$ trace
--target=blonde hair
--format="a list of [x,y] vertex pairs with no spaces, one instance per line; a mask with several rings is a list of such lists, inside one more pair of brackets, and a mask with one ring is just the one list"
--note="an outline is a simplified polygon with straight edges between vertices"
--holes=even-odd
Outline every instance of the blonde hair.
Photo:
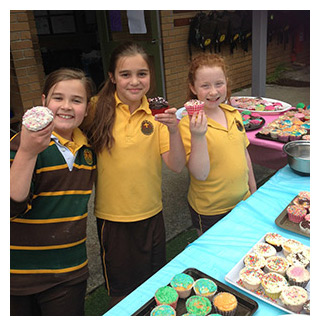
[[227,76],[227,67],[224,60],[221,56],[215,54],[207,53],[201,53],[193,58],[190,65],[187,79],[188,85],[187,96],[187,100],[192,99],[197,99],[196,95],[192,92],[189,86],[190,85],[194,86],[195,78],[196,71],[200,68],[205,66],[208,67],[220,67],[222,70],[225,76],[227,83],[227,93],[226,100],[228,100],[229,101],[231,94],[230,82],[228,77]]

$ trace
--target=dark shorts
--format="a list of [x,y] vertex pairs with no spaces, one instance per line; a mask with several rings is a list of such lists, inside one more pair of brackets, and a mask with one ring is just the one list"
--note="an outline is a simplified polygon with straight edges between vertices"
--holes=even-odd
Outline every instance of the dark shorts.
[[10,295],[10,315],[13,316],[84,316],[84,309],[85,297],[87,285],[87,280],[76,284],[71,284],[65,283],[57,285],[42,292],[30,295],[25,295],[21,296],[15,295]]
[[227,212],[222,214],[214,215],[203,215],[199,214],[191,207],[189,203],[188,204],[191,216],[192,222],[193,227],[200,231],[202,234],[228,214],[230,211]]
[[98,235],[100,242],[103,271],[107,289],[110,296],[115,297],[126,296],[166,264],[165,227],[162,212],[148,219],[136,222],[113,222],[97,218]]

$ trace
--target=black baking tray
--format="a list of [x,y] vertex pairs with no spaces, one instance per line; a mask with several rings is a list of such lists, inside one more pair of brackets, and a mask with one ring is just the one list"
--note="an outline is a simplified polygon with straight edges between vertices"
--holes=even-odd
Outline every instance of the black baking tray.
[[291,222],[288,218],[287,210],[288,206],[292,205],[294,200],[297,196],[286,206],[286,207],[275,220],[276,225],[277,225],[282,228],[299,234],[310,238],[310,234],[303,232],[300,228],[298,223]]
[[[238,305],[236,313],[236,316],[248,316],[253,315],[258,308],[258,303],[245,295],[239,292],[223,283],[208,275],[194,268],[189,268],[182,272],[192,276],[196,280],[199,278],[207,278],[213,280],[216,284],[218,288],[216,293],[223,292],[227,292],[231,293],[236,296],[238,301]],[[154,297],[151,299],[134,313],[133,316],[150,316],[151,311],[156,305]],[[188,298],[184,299],[179,298],[177,303],[176,314],[177,316],[181,316],[187,312],[185,304]],[[195,295],[192,289],[190,296]],[[211,313],[215,313],[213,306]]]
[[249,119],[249,124],[246,124],[245,126],[245,130],[247,131],[251,131],[256,130],[262,128],[262,125],[263,127],[265,123],[265,119],[262,117],[256,117],[261,120],[261,121],[259,125],[255,125],[250,123],[250,121]]

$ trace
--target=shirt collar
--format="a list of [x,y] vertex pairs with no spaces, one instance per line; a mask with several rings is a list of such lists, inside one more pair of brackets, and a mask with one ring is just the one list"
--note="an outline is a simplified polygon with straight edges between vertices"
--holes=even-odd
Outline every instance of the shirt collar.
[[86,137],[79,128],[74,128],[72,136],[73,140],[71,141],[64,138],[55,132],[53,130],[51,137],[52,139],[57,140],[58,140],[61,145],[68,147],[68,143],[74,143],[78,146],[76,147],[79,148],[83,146],[89,146]]
[[[149,103],[146,96],[143,96],[141,104],[137,109],[136,111],[141,110],[145,111],[146,113],[150,113],[151,115],[151,111],[149,107]],[[116,107],[118,107],[123,106],[128,108],[128,105],[122,102],[119,98],[117,94],[117,92],[115,92],[115,97]]]

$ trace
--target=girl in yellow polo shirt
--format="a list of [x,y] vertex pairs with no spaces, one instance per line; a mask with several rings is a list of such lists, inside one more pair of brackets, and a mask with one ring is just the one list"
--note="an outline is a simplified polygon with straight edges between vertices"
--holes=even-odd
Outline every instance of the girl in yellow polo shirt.
[[192,60],[188,76],[189,89],[188,98],[193,98],[204,102],[204,110],[200,111],[199,115],[193,114],[192,118],[185,117],[179,122],[179,127],[187,155],[187,164],[190,174],[190,182],[188,194],[188,200],[193,224],[200,235],[230,212],[240,201],[245,199],[256,190],[256,184],[247,147],[249,143],[242,122],[241,114],[234,108],[224,103],[230,96],[230,91],[228,87],[228,79],[226,75],[226,67],[223,59],[215,54],[201,54]]
[[111,306],[128,294],[166,263],[165,252],[165,232],[162,211],[161,180],[162,159],[170,169],[180,173],[185,164],[185,153],[179,130],[174,108],[168,109],[164,113],[153,116],[149,107],[146,95],[150,87],[150,59],[141,47],[133,43],[124,43],[112,53],[109,69],[109,78],[97,96],[92,99],[88,118],[83,127],[88,130],[90,142],[97,154],[97,175],[95,206],[101,248],[102,262],[107,289],[112,298]]

